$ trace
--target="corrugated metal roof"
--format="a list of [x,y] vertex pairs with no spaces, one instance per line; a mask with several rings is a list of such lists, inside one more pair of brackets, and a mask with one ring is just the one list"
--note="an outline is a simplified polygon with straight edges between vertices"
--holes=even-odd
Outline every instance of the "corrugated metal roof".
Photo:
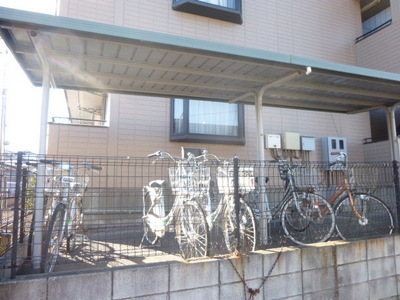
[[[43,79],[43,66],[47,64],[57,88],[78,90],[103,93],[116,93],[215,100],[254,104],[254,96],[263,86],[267,86],[262,105],[347,113],[352,113],[382,106],[391,106],[400,101],[400,74],[383,72],[369,69],[260,50],[164,34],[105,24],[16,10],[0,7],[0,27],[2,36],[33,84],[40,87]],[[313,70],[310,74],[306,73],[308,66]]]

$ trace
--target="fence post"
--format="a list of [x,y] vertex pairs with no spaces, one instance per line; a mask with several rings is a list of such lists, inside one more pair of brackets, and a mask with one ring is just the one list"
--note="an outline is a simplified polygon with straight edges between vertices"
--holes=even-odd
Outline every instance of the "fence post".
[[28,172],[27,168],[24,167],[22,170],[22,183],[20,197],[21,195],[21,208],[20,227],[20,243],[23,243],[23,241],[25,237],[25,226],[26,206],[27,191],[28,177]]
[[22,173],[22,164],[23,152],[18,152],[17,157],[16,180],[14,203],[13,229],[12,237],[13,241],[12,241],[11,264],[11,279],[15,279],[16,277],[17,266],[18,246],[18,239],[19,241],[18,234],[19,230],[18,230],[20,210],[19,204],[20,198],[20,188]]
[[[400,216],[400,181],[399,166],[399,162],[395,160],[394,160],[392,164],[393,164],[394,183],[395,189],[396,208],[397,212],[397,216],[398,216]],[[399,226],[400,225],[400,221],[399,217],[397,219],[397,226]]]
[[233,167],[234,187],[234,194],[235,208],[236,220],[235,225],[236,225],[235,229],[235,233],[237,241],[237,250],[239,251],[241,250],[240,229],[239,219],[240,211],[240,205],[239,184],[239,159],[236,155],[233,159]]

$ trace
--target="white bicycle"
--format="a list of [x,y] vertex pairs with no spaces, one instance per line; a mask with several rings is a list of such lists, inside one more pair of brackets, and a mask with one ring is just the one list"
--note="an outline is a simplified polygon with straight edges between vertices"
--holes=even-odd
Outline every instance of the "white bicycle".
[[145,238],[151,246],[160,242],[172,225],[175,225],[175,237],[180,249],[181,256],[185,259],[200,257],[205,257],[209,255],[209,233],[208,226],[204,212],[198,201],[201,195],[200,183],[205,176],[197,166],[193,164],[191,159],[186,160],[173,156],[167,152],[162,151],[158,151],[147,156],[150,157],[158,157],[154,162],[163,159],[168,158],[175,162],[175,166],[169,168],[169,175],[174,201],[172,207],[168,213],[166,212],[165,197],[165,190],[167,183],[163,180],[155,180],[150,182],[148,186],[143,186],[143,216],[144,234],[142,244]]
[[[227,249],[232,253],[236,251],[243,253],[254,251],[257,246],[258,233],[256,219],[252,209],[244,199],[246,194],[252,192],[256,188],[255,181],[255,171],[253,167],[241,167],[237,166],[237,171],[238,199],[235,199],[235,186],[234,165],[232,160],[221,160],[215,155],[204,151],[202,156],[196,157],[197,164],[204,174],[210,174],[210,165],[217,165],[216,172],[216,177],[219,199],[218,204],[213,211],[211,203],[213,197],[210,193],[209,185],[203,183],[202,199],[201,203],[203,204],[204,210],[207,216],[208,225],[210,230],[215,226],[222,224],[221,227]],[[207,163],[213,159],[216,163]]]

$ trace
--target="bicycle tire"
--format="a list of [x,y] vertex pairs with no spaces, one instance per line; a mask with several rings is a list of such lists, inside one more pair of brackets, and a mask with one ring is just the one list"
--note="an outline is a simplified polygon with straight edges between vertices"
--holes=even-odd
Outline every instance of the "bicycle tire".
[[76,238],[77,232],[81,231],[83,217],[82,212],[82,205],[81,201],[76,199],[72,199],[69,205],[69,210],[68,215],[69,213],[67,224],[67,251],[70,254],[75,250],[76,246]]
[[56,207],[54,211],[46,232],[45,237],[44,243],[42,249],[41,272],[44,273],[48,273],[53,272],[58,256],[59,252],[62,242],[64,233],[65,225],[64,218],[65,220],[65,204],[59,203]]
[[356,209],[365,219],[359,219],[354,213],[350,204],[350,200],[348,195],[340,200],[335,207],[336,223],[336,229],[339,236],[343,240],[359,238],[371,238],[388,235],[392,234],[394,229],[394,218],[390,209],[383,201],[376,197],[365,193],[354,193],[353,195]]
[[181,255],[185,259],[203,257],[209,256],[209,250],[210,246],[209,241],[209,230],[207,221],[204,213],[200,205],[196,201],[192,200],[190,201],[185,201],[179,211],[178,217],[176,221],[176,239],[178,243]]
[[54,211],[53,206],[53,202],[56,201],[54,198],[47,195],[45,195],[44,198],[44,205],[43,224],[43,230],[46,231],[48,227],[52,216]]
[[229,200],[224,213],[222,228],[225,240],[226,248],[227,246],[228,251],[232,253],[238,250],[242,253],[247,253],[256,250],[257,244],[258,233],[256,220],[253,211],[247,203],[242,199],[240,199],[239,220],[240,247],[238,247],[238,240],[236,234],[236,212],[233,197]]
[[151,193],[147,192],[144,199],[144,211],[146,214],[143,218],[143,223],[144,235],[146,239],[150,245],[154,245],[158,243],[160,239],[159,237],[154,230],[154,223],[152,227],[150,224],[151,220],[154,220],[154,218],[158,218],[150,211],[146,211],[151,207],[151,201],[150,194]]
[[300,204],[301,214],[295,204],[293,196],[290,196],[283,205],[281,213],[281,222],[285,235],[296,244],[303,246],[315,243],[323,242],[329,239],[335,229],[335,216],[332,206],[322,197],[316,194],[310,193],[301,193],[298,197]]

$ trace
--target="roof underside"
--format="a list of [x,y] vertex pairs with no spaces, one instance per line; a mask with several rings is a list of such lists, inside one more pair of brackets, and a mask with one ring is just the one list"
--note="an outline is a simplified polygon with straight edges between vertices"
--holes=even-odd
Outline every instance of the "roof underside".
[[[133,29],[98,23],[21,11],[0,7],[0,33],[29,78],[34,85],[41,86],[43,78],[43,66],[47,65],[57,88],[87,91],[99,93],[115,93],[184,98],[253,104],[255,92],[266,86],[262,104],[269,106],[351,113],[363,111],[382,106],[391,106],[400,101],[400,74],[390,73],[259,50]],[[312,67],[312,72],[306,75],[307,67]]]

